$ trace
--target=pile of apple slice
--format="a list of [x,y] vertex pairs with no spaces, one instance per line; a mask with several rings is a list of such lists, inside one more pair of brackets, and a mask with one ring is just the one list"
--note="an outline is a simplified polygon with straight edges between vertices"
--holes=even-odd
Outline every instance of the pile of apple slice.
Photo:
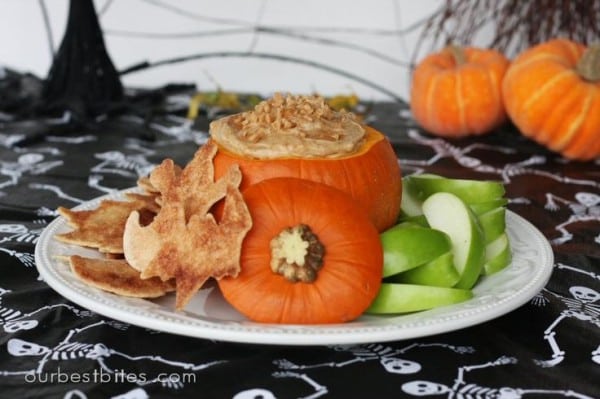
[[383,281],[380,291],[367,312],[381,314],[414,312],[465,301],[473,297],[472,289],[481,276],[493,274],[511,263],[511,251],[507,234],[505,217],[507,201],[503,184],[499,182],[448,178],[431,174],[404,176],[400,219],[398,224],[381,234],[384,256]]

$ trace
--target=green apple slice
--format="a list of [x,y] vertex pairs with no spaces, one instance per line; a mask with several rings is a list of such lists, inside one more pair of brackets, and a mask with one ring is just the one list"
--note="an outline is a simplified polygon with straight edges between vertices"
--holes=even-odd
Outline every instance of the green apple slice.
[[467,203],[476,203],[488,201],[503,197],[505,193],[504,185],[501,182],[488,180],[481,180],[461,179],[447,178],[431,174],[423,174],[419,175],[412,175],[407,178],[410,187],[413,192],[412,194],[416,199],[424,200],[434,193],[443,192],[451,193],[457,196]]
[[422,215],[421,205],[423,200],[418,199],[416,195],[416,190],[414,186],[411,182],[410,178],[403,178],[402,183],[401,210],[401,218]]
[[508,198],[498,198],[493,200],[475,203],[468,204],[473,211],[478,215],[485,213],[499,207],[505,207],[508,203]]
[[512,255],[507,234],[503,232],[497,239],[486,245],[486,260],[482,272],[485,275],[489,275],[497,272],[508,266],[512,260]]
[[479,221],[484,233],[485,239],[485,243],[488,244],[495,240],[499,237],[505,232],[506,226],[506,209],[502,207],[498,207],[500,208],[495,208],[478,216]]
[[419,225],[423,227],[430,227],[427,221],[425,216],[421,214],[421,215],[412,216],[408,216],[402,215],[399,220],[400,223],[413,223]]
[[425,227],[412,223],[401,223],[387,230],[380,235],[384,255],[383,278],[418,266],[428,262],[436,258],[442,254],[451,250],[452,246],[450,239],[446,234],[440,231]]
[[438,192],[428,197],[423,204],[423,211],[430,226],[447,234],[452,242],[452,249],[454,256],[454,265],[461,277],[455,287],[469,290],[476,282],[481,272],[485,259],[485,243],[483,231],[476,216],[464,202],[454,194],[446,192]]
[[450,251],[422,265],[398,274],[392,276],[387,279],[387,282],[410,284],[415,284],[442,287],[453,287],[459,281],[460,276],[454,266],[454,259],[452,251]]
[[406,313],[431,309],[436,307],[450,305],[468,300],[473,297],[472,291],[467,289],[450,288],[408,284],[383,283],[376,298],[366,311],[367,313],[380,314]]

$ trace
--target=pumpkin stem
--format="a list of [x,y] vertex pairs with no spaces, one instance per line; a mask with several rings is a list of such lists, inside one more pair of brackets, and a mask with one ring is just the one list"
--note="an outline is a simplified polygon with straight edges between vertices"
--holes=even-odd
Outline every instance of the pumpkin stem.
[[312,231],[308,225],[302,224],[298,225],[284,229],[274,238],[270,241],[271,253],[271,260],[270,265],[273,272],[280,274],[290,282],[298,282],[313,283],[317,277],[317,271],[322,268],[325,248],[318,238]]
[[576,66],[576,72],[584,79],[591,82],[595,82],[600,81],[600,43],[596,43],[589,46],[583,54]]
[[452,44],[453,45],[449,45],[445,48],[451,53],[457,66],[460,66],[466,63],[467,61],[465,52],[463,48]]

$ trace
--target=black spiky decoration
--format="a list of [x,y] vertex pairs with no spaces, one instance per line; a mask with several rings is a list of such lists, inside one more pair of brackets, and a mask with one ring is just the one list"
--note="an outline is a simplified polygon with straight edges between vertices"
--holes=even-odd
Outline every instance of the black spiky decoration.
[[106,50],[103,35],[92,0],[71,0],[67,25],[63,39],[44,84],[41,95],[41,109],[47,113],[61,113],[69,110],[76,118],[89,119],[108,112],[118,106],[123,97],[123,88],[118,74]]

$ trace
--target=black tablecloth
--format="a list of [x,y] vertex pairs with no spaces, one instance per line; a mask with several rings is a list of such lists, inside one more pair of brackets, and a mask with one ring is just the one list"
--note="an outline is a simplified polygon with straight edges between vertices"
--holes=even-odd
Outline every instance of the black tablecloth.
[[[183,166],[206,137],[208,122],[216,113],[206,112],[191,126],[183,118],[188,97],[162,94],[143,104],[144,113],[132,109],[88,123],[75,123],[68,113],[58,118],[15,117],[8,113],[0,113],[0,398],[92,398],[115,397],[129,398],[162,397],[236,398],[387,398],[416,397],[419,388],[438,390],[432,397],[463,398],[522,398],[600,397],[600,161],[581,163],[568,161],[523,138],[509,124],[484,137],[453,142],[428,135],[415,125],[405,104],[377,103],[367,106],[365,121],[389,135],[400,160],[403,174],[430,172],[452,177],[502,180],[507,185],[508,208],[533,223],[551,242],[555,258],[552,277],[546,287],[528,303],[497,319],[453,332],[402,341],[308,347],[231,343],[185,337],[154,331],[103,317],[63,298],[40,279],[33,254],[40,233],[57,216],[57,206],[71,207],[112,191],[132,186],[166,156]],[[182,377],[157,380],[161,372]],[[412,381],[412,389],[401,388]]]

